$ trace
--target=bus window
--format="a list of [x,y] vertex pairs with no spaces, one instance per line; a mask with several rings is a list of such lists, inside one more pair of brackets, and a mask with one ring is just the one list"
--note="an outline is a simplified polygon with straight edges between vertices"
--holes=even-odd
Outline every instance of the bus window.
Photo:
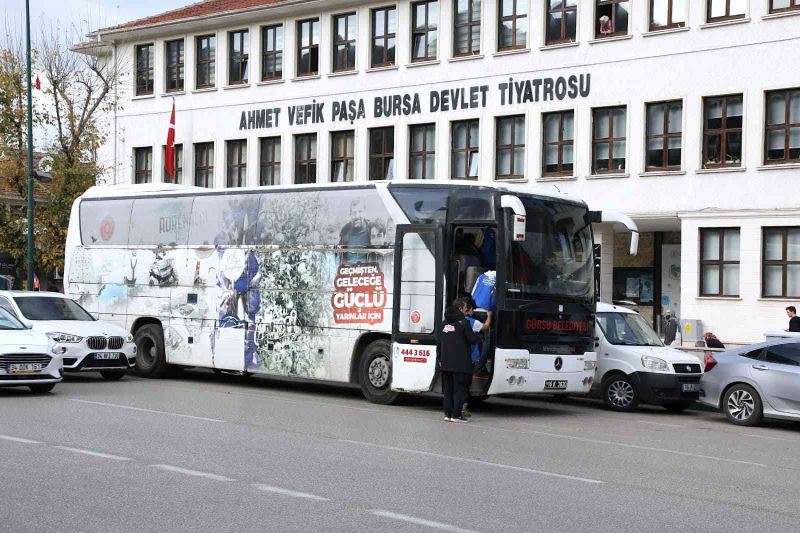
[[191,217],[193,197],[165,197],[163,198],[146,198],[136,199],[133,206],[129,244],[135,246],[143,245],[161,247],[187,244]]
[[478,190],[468,190],[458,191],[453,195],[450,216],[451,221],[494,221],[494,208],[493,204],[494,198],[493,191],[476,189]]
[[129,199],[105,200],[83,200],[80,205],[80,224],[82,245],[127,245],[133,200]]
[[193,246],[209,245],[218,246],[250,245],[257,244],[258,226],[261,213],[261,195],[253,194],[225,195],[204,195],[195,197],[192,209],[191,222],[188,239],[189,244]]
[[447,207],[451,189],[430,187],[393,187],[389,189],[412,224],[445,223],[447,215]]

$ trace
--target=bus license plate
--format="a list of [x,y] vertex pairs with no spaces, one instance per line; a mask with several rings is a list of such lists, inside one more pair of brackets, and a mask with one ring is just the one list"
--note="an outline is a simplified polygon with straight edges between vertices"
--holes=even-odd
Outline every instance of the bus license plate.
[[544,390],[566,390],[568,384],[568,380],[546,380]]
[[9,364],[6,371],[10,374],[25,374],[36,373],[42,370],[43,366],[42,364],[34,363],[25,363],[21,364]]
[[95,360],[115,360],[119,358],[119,355],[116,353],[95,353],[94,356]]
[[682,384],[682,392],[699,392],[700,388],[700,384],[698,383],[684,383],[686,384]]

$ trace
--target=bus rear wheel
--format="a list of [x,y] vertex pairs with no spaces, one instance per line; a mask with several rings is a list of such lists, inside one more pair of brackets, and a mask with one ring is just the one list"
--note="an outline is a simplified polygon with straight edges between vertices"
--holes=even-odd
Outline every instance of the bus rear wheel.
[[166,362],[163,331],[159,325],[153,324],[147,324],[138,329],[134,336],[135,343],[137,347],[136,371],[140,376],[148,378],[158,378],[162,377],[166,374],[168,367]]
[[359,381],[363,395],[371,402],[384,405],[393,404],[400,394],[391,390],[391,348],[388,340],[378,340],[369,344],[362,354],[359,365]]

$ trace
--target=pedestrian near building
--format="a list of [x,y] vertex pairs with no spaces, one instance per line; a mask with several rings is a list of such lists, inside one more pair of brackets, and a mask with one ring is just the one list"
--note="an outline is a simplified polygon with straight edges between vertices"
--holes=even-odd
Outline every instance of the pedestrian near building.
[[706,347],[709,348],[725,349],[724,344],[718,339],[714,333],[710,332],[706,332],[704,335],[705,343]]
[[444,420],[448,422],[464,422],[468,421],[462,415],[462,406],[467,396],[467,388],[473,369],[473,365],[471,357],[471,345],[480,343],[480,337],[474,332],[463,314],[455,304],[447,308],[445,312],[445,320],[443,324],[439,341],[439,364],[441,371],[443,397]]
[[790,306],[786,308],[787,317],[789,317],[789,327],[787,331],[792,332],[800,332],[800,319],[797,315],[795,306]]
[[664,329],[664,334],[665,336],[664,341],[665,345],[669,346],[673,344],[676,339],[680,329],[680,324],[677,318],[673,315],[671,310],[667,310],[665,313],[665,317],[666,323]]

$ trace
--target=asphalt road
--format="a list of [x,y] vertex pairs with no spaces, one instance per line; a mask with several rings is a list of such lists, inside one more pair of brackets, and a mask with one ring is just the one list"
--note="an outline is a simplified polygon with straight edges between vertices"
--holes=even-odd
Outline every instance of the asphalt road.
[[654,407],[630,414],[610,413],[592,400],[492,399],[475,411],[472,423],[459,425],[442,422],[437,397],[413,397],[397,407],[368,404],[355,389],[260,378],[234,378],[187,370],[177,379],[155,381],[129,377],[118,383],[105,382],[93,374],[69,378],[50,394],[37,396],[24,389],[0,389],[0,531],[112,532],[141,531],[604,531],[798,531],[800,516],[800,424],[776,423],[760,428],[737,428],[715,413],[694,411],[674,416]]

